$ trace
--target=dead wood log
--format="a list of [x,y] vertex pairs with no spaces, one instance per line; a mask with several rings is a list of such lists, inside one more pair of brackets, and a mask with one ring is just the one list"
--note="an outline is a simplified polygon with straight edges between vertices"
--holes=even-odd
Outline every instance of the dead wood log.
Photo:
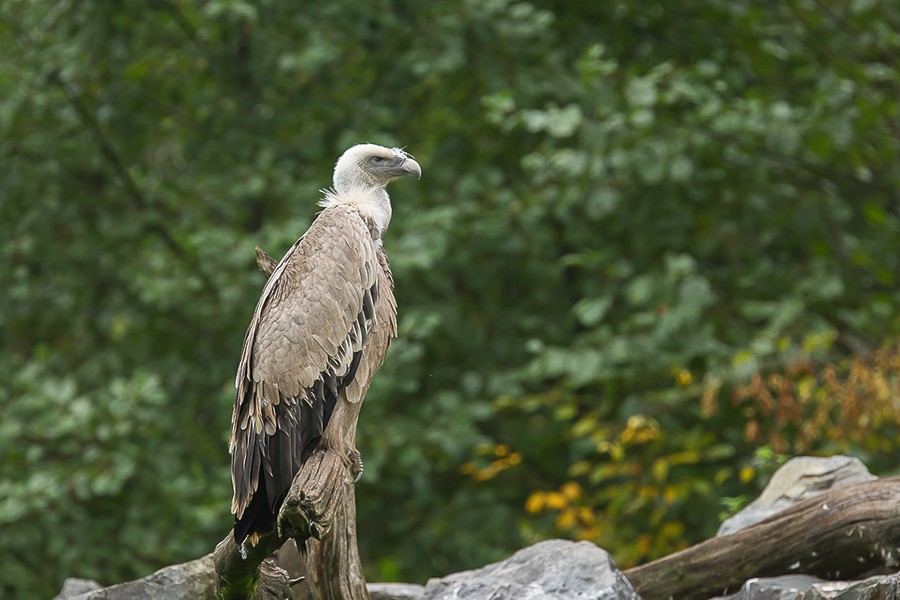
[[290,597],[287,575],[273,564],[265,564],[265,560],[281,546],[283,540],[275,531],[262,537],[255,547],[248,544],[245,549],[246,555],[242,557],[240,547],[235,543],[233,535],[229,533],[216,547],[212,556],[218,583],[217,595],[220,600],[260,600]]
[[304,541],[310,538],[321,539],[328,533],[332,526],[343,494],[346,481],[350,475],[348,467],[339,454],[333,450],[319,451],[313,453],[296,476],[284,501],[279,515],[278,526],[283,535]]
[[782,511],[766,520],[730,535],[714,538],[668,556],[628,570],[624,574],[644,600],[699,600],[738,589],[749,578],[793,573],[806,573],[829,579],[852,578],[875,568],[897,563],[900,546],[900,477],[861,483],[825,492]]
[[314,597],[324,599],[368,600],[369,597],[357,547],[354,486],[352,482],[344,481],[344,490],[334,516],[335,525],[331,532],[320,539],[307,539],[307,572]]

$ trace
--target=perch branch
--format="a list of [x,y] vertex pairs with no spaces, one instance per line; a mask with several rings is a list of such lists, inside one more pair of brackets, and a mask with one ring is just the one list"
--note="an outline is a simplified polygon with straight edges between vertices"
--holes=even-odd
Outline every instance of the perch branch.
[[342,457],[333,452],[327,452],[322,455],[322,462],[332,461],[330,470],[339,480],[325,480],[325,486],[320,482],[313,482],[301,489],[307,489],[309,494],[304,500],[307,506],[305,514],[314,516],[319,520],[312,525],[322,534],[313,536],[306,541],[307,555],[307,570],[310,585],[315,597],[321,600],[368,600],[369,598],[357,546],[354,483],[353,471],[347,469]]
[[[264,598],[256,590],[276,587],[277,583],[269,580],[277,579],[279,574],[274,572],[268,573],[263,570],[264,560],[279,548],[282,542],[274,532],[262,537],[256,546],[246,545],[246,558],[241,556],[240,547],[235,543],[233,535],[229,533],[217,546],[213,554],[213,560],[219,581],[219,599],[224,600],[260,600]],[[284,579],[286,584],[286,573]]]

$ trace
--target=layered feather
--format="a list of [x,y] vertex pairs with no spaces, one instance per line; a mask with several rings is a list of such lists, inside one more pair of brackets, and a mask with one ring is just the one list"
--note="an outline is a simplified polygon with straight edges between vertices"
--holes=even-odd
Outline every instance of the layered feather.
[[[238,543],[273,524],[276,513],[294,477],[323,434],[338,402],[358,403],[386,353],[389,341],[396,333],[396,311],[386,257],[371,235],[371,226],[355,207],[338,202],[325,208],[307,232],[283,257],[266,283],[246,334],[236,380],[237,394],[232,420],[231,452],[234,493],[232,511],[236,516],[235,538]],[[369,343],[380,326],[379,344]]]

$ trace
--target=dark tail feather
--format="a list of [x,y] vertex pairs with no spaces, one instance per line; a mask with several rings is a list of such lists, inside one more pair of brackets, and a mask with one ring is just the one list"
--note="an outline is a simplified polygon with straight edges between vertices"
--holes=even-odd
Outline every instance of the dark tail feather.
[[304,564],[306,564],[307,554],[307,547],[305,541],[302,542],[297,540],[297,538],[294,538],[294,542]]
[[260,477],[258,487],[245,511],[240,519],[235,519],[234,532],[235,543],[239,545],[252,533],[267,533],[275,527],[275,518],[268,505],[265,483],[265,477]]

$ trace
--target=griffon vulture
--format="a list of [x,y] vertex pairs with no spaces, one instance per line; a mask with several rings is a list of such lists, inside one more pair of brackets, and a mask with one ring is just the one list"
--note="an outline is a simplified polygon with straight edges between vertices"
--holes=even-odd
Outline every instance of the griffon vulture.
[[322,210],[305,234],[285,253],[266,283],[245,336],[235,384],[237,389],[230,445],[232,463],[234,538],[239,545],[248,537],[254,545],[260,535],[272,530],[280,507],[296,473],[316,448],[331,447],[349,459],[355,454],[355,430],[362,400],[396,333],[396,308],[391,271],[381,240],[393,213],[385,185],[399,177],[422,174],[419,164],[401,149],[361,143],[348,149],[335,164],[332,189],[323,190]]

